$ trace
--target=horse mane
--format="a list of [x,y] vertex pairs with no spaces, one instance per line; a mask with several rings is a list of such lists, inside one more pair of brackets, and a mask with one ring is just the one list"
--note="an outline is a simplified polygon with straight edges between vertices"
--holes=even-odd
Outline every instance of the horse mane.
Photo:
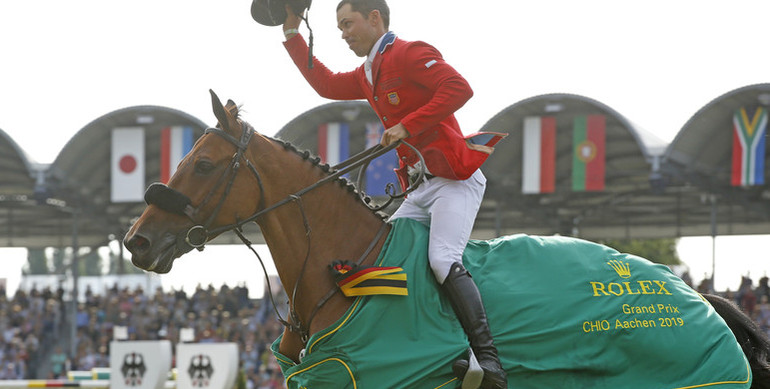
[[[338,171],[327,163],[322,163],[320,157],[314,155],[308,150],[300,150],[294,145],[287,141],[276,138],[266,136],[266,138],[277,143],[287,150],[297,154],[317,168],[322,170],[326,175],[333,174]],[[354,183],[344,177],[339,177],[336,180],[340,187],[346,190],[350,195],[355,197],[356,202],[362,204],[374,214],[383,220],[386,220],[389,216],[382,212],[372,210],[368,205],[372,200],[367,194],[362,198],[359,194],[359,190]]]
[[702,296],[710,303],[715,310],[724,320],[735,336],[749,362],[753,376],[752,389],[766,389],[770,388],[770,339],[754,320],[742,312],[732,301],[716,295],[704,294]]

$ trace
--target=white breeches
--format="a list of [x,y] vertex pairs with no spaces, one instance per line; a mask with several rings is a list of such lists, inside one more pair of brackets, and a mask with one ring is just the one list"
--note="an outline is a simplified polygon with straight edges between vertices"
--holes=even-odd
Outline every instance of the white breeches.
[[413,219],[429,227],[430,233],[428,253],[430,266],[439,284],[443,284],[453,263],[462,261],[462,254],[470,237],[474,222],[482,200],[486,184],[486,179],[481,170],[477,170],[470,178],[461,181],[435,177],[422,183],[417,189],[409,194],[402,204],[390,218],[391,221],[400,218],[408,218]]

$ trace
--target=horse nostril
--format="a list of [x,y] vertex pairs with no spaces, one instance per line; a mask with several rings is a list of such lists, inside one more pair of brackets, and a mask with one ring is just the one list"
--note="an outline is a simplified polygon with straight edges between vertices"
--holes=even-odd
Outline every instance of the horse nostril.
[[150,241],[142,236],[136,234],[124,242],[124,244],[128,251],[135,255],[145,253],[150,247]]

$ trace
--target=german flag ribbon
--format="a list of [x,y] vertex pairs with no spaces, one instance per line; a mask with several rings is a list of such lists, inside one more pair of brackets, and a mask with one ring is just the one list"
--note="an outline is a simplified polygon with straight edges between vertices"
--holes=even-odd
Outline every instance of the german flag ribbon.
[[335,281],[338,286],[345,296],[351,297],[369,295],[400,295],[404,296],[408,295],[407,284],[407,275],[401,267],[389,267],[359,266],[346,262],[335,261],[331,266],[333,274],[335,272]]

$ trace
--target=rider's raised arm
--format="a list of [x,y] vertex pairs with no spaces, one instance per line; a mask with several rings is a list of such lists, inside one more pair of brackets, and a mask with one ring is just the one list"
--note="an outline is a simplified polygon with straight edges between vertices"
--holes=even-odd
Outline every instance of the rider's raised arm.
[[364,77],[356,75],[356,72],[364,72],[363,65],[351,72],[335,73],[330,70],[322,63],[317,58],[313,57],[313,67],[309,68],[307,63],[308,53],[308,46],[301,34],[296,34],[283,43],[293,61],[308,82],[320,96],[335,100],[354,100],[366,98],[360,83]]

